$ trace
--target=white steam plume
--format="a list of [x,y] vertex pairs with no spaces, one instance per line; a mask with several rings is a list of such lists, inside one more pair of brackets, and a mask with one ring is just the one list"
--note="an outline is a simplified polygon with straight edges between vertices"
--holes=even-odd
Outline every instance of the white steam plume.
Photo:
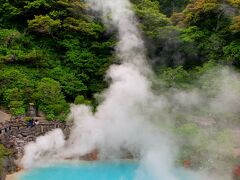
[[[145,50],[141,36],[137,28],[137,21],[131,9],[131,3],[127,0],[98,0],[94,1],[90,0],[91,7],[96,10],[102,12],[105,22],[110,23],[117,28],[119,41],[115,51],[123,63],[120,65],[112,65],[106,75],[111,78],[112,82],[109,88],[102,94],[104,100],[99,106],[96,113],[94,115],[89,108],[85,106],[73,106],[71,117],[74,121],[74,126],[69,138],[62,149],[58,147],[59,149],[59,156],[66,157],[78,157],[90,152],[96,148],[98,149],[101,157],[121,157],[123,152],[129,152],[136,156],[141,157],[154,153],[156,158],[159,158],[159,162],[162,170],[160,174],[164,175],[170,179],[175,179],[170,172],[174,162],[173,153],[171,150],[172,145],[170,140],[164,132],[161,132],[150,123],[149,115],[153,109],[151,106],[156,106],[155,97],[150,89],[151,85],[145,75],[149,75],[151,71],[146,63]],[[29,152],[28,147],[22,162],[24,167],[30,167],[30,162],[34,163],[33,154],[43,154],[40,148],[38,153],[35,151]],[[37,141],[34,146],[38,146],[41,144]],[[45,136],[47,142],[49,137]],[[157,104],[161,105],[161,100]],[[149,113],[146,109],[150,109]],[[51,148],[48,150],[51,152]],[[160,151],[163,153],[158,153]]]
[[[174,168],[177,152],[176,140],[169,133],[166,129],[169,129],[176,120],[177,111],[181,111],[190,114],[183,117],[187,119],[191,116],[192,109],[195,109],[205,104],[215,111],[220,110],[226,105],[233,107],[237,103],[240,96],[239,92],[235,92],[231,97],[227,92],[231,89],[227,82],[221,83],[225,88],[220,91],[214,100],[206,99],[199,90],[185,92],[174,90],[159,96],[155,95],[151,89],[151,83],[148,78],[152,73],[146,61],[144,44],[140,33],[137,28],[137,22],[128,0],[88,0],[92,8],[102,14],[105,23],[110,24],[118,30],[118,37],[119,41],[116,48],[116,53],[118,57],[122,61],[122,65],[112,65],[106,75],[112,80],[109,88],[102,93],[103,100],[98,107],[95,113],[92,112],[90,107],[83,105],[77,106],[73,105],[71,109],[70,119],[73,119],[73,125],[69,139],[65,141],[63,136],[58,130],[36,140],[36,142],[26,146],[25,153],[22,162],[23,167],[29,168],[35,165],[37,161],[44,161],[49,158],[53,159],[78,158],[98,148],[100,158],[122,158],[127,152],[140,159],[140,168],[137,174],[137,179],[144,179],[143,171],[151,175],[151,179],[173,180],[178,179],[172,172]],[[194,179],[208,179],[199,174]],[[163,128],[159,128],[155,123],[160,123]],[[221,106],[217,103],[221,100]],[[234,112],[239,110],[237,107]]]

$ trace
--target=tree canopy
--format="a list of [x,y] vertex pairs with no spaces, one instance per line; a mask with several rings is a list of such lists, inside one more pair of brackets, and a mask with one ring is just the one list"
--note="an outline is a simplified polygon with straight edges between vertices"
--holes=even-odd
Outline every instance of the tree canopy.
[[[114,61],[114,47],[116,40],[114,32],[107,31],[99,19],[88,9],[88,5],[85,1],[79,0],[0,0],[0,100],[0,104],[16,115],[25,114],[29,102],[33,102],[52,119],[67,113],[69,103],[80,103],[95,104],[94,94],[102,91],[107,85],[104,76],[108,68]],[[192,81],[196,75],[192,71],[203,69],[209,64],[225,64],[239,68],[240,46],[238,39],[240,38],[240,16],[239,12],[240,4],[238,0],[185,0],[181,1],[171,0],[131,0],[138,19],[146,45],[150,63],[159,76],[163,78],[167,87],[177,86],[183,88],[189,88],[188,83]]]

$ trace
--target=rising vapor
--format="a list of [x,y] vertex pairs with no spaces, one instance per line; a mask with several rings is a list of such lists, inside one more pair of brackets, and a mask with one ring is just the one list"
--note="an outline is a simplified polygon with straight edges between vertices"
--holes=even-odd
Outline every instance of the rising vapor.
[[[111,79],[111,84],[101,95],[103,99],[94,114],[90,107],[84,105],[72,106],[69,119],[73,120],[73,126],[69,138],[65,140],[60,130],[56,130],[43,137],[38,138],[36,142],[28,144],[25,149],[25,153],[21,162],[24,168],[29,168],[33,166],[38,162],[44,161],[49,158],[53,160],[69,158],[76,159],[96,149],[99,151],[99,158],[104,159],[109,158],[116,159],[124,157],[126,153],[130,153],[140,161],[140,166],[135,179],[146,179],[146,174],[151,175],[149,179],[175,180],[179,179],[172,172],[175,167],[175,162],[178,150],[176,140],[166,128],[159,128],[173,124],[176,120],[175,113],[176,108],[190,109],[206,103],[212,107],[219,110],[216,102],[219,98],[210,102],[204,99],[200,92],[196,90],[189,92],[176,91],[169,92],[171,98],[167,95],[155,95],[151,89],[152,84],[149,78],[153,73],[147,63],[144,44],[139,31],[137,27],[138,23],[128,0],[89,0],[90,7],[102,15],[103,21],[108,27],[112,26],[117,29],[118,43],[116,47],[116,55],[123,62],[119,65],[112,65],[107,73],[107,77]],[[226,103],[231,104],[240,95],[238,92]],[[194,179],[208,179],[201,174],[197,173]],[[221,93],[225,98],[226,96],[223,88]],[[161,123],[160,127],[156,126],[156,122]]]

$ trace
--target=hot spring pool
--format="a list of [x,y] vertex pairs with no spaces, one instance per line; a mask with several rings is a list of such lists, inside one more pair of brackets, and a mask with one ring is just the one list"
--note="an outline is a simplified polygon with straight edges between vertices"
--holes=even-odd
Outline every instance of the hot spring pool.
[[[37,168],[30,171],[27,171],[18,178],[21,180],[135,180],[138,167],[138,163],[133,161],[134,162],[128,161],[130,162],[87,162],[76,164],[66,164],[54,165],[47,167]],[[177,170],[173,172],[178,178],[178,180],[191,180],[195,179],[190,173],[183,170]],[[147,178],[150,180],[152,178]]]

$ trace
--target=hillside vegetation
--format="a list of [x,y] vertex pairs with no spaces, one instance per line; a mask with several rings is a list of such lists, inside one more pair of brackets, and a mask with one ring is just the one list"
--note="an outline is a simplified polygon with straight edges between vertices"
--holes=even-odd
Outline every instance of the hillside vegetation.
[[[34,102],[37,108],[45,113],[48,119],[58,119],[63,120],[69,111],[69,103],[79,104],[84,103],[96,106],[94,95],[107,87],[104,76],[109,66],[113,63],[118,63],[114,56],[114,46],[116,42],[115,32],[106,30],[99,18],[90,11],[87,4],[80,0],[0,0],[0,105],[15,115],[20,115],[25,113],[30,102]],[[188,88],[195,79],[208,70],[222,64],[232,66],[236,69],[240,69],[240,0],[132,0],[134,10],[139,20],[143,36],[145,40],[150,63],[154,68],[159,78],[165,82],[164,86],[169,87]]]

